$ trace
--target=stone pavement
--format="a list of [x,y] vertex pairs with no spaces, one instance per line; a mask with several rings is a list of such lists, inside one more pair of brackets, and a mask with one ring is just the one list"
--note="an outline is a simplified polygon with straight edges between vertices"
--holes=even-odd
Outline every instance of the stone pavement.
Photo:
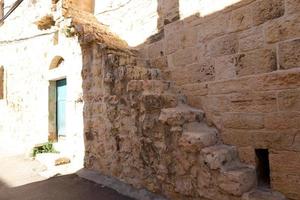
[[4,156],[3,153],[0,157],[0,200],[72,200],[130,200],[130,198],[120,195],[115,191],[98,184],[83,179],[74,174],[55,177],[48,179],[41,177],[38,173],[44,170],[44,167],[39,162],[28,159],[24,159],[24,156]]

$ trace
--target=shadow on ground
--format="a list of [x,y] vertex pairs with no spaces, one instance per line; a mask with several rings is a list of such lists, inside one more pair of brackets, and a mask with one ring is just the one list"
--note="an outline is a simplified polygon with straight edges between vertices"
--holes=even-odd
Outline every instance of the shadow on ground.
[[46,180],[12,188],[10,188],[3,183],[0,183],[0,200],[133,200],[129,198],[119,194],[115,191],[111,189],[104,187],[100,185],[86,180],[81,178],[74,174],[70,175],[55,177]]

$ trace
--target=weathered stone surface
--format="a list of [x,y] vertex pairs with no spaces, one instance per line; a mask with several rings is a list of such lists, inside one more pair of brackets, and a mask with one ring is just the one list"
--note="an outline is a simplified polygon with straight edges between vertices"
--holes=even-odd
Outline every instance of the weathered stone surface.
[[298,0],[286,0],[286,13],[289,14],[294,14],[294,13],[296,14],[300,12],[300,1]]
[[274,19],[280,17],[284,14],[285,7],[284,6],[284,1],[282,0],[269,0],[267,1],[263,0],[259,0],[254,3],[253,16],[254,14],[253,21],[255,25],[257,25],[261,24],[269,20]]
[[215,71],[214,64],[212,59],[206,59],[201,61],[201,63],[197,63],[186,66],[182,68],[178,67],[171,71],[171,75],[172,79],[176,80],[177,84],[180,85],[189,84],[191,83],[213,81],[215,78]]
[[279,57],[279,64],[281,69],[288,69],[293,68],[300,67],[300,39],[296,40],[295,40],[282,43],[279,44],[279,53],[278,51]]
[[215,56],[229,55],[237,53],[238,49],[238,44],[237,35],[235,34],[230,34],[232,35],[227,35],[223,37],[215,39],[216,40],[211,41],[211,42],[208,47],[208,52],[209,50],[210,55]]
[[298,165],[300,157],[298,152],[284,151],[275,151],[270,154],[270,162],[271,170],[273,173],[272,184],[274,188],[274,189],[278,190],[287,195],[292,199],[297,199],[300,197],[298,191],[300,189],[299,182],[299,165]]
[[237,92],[242,92],[251,90],[258,91],[263,91],[285,89],[292,89],[296,88],[300,86],[300,72],[297,68],[297,70],[284,71],[280,71],[273,73],[264,74],[253,77],[246,77],[238,79],[234,79],[226,81],[214,82],[208,84],[208,88],[209,94],[227,94]]
[[223,119],[224,127],[227,128],[249,129],[259,129],[264,128],[264,115],[257,113],[258,114],[244,113],[225,113]]
[[190,132],[184,131],[180,139],[179,140],[179,146],[183,149],[188,152],[198,152],[203,148],[205,147],[214,145],[217,141],[217,137],[215,133],[207,132]]
[[181,105],[174,108],[163,109],[159,118],[159,120],[163,122],[171,125],[179,125],[184,123],[185,122],[189,122],[200,121],[203,117],[203,111],[186,106]]
[[253,191],[252,191],[243,195],[242,200],[286,200],[286,198],[281,193],[273,191],[266,189],[258,189]]
[[175,53],[171,55],[170,56],[172,60],[172,63],[174,67],[182,67],[197,62],[197,53],[196,48],[192,47],[194,48],[187,48],[180,50]]
[[204,157],[204,161],[206,165],[208,165],[210,169],[214,170],[219,169],[229,163],[233,161],[237,160],[237,151],[235,147],[224,145],[217,145],[211,147],[205,148],[201,150],[202,156]]
[[236,169],[222,172],[218,180],[219,185],[221,189],[229,193],[237,196],[241,196],[244,193],[249,191],[256,183],[256,174],[254,169],[248,168],[238,168]]
[[149,46],[148,53],[149,58],[152,59],[157,58],[164,55],[163,41],[162,43],[162,41],[158,41],[158,42],[153,43]]
[[265,128],[270,129],[290,129],[294,128],[296,129],[300,129],[300,113],[294,112],[279,112],[281,113],[267,114],[265,117]]
[[204,41],[206,41],[213,38],[224,35],[227,31],[229,25],[230,19],[230,14],[226,14],[228,13],[224,14],[221,14],[214,18],[210,19],[203,23],[198,26],[198,42],[201,43]]
[[243,31],[245,32],[240,33],[239,38],[239,50],[243,52],[262,48],[264,45],[264,39],[263,30],[260,28],[259,28],[256,27],[249,30]]
[[300,20],[298,16],[297,15],[293,15],[285,18],[281,18],[277,20],[275,20],[266,25],[265,32],[265,34],[266,42],[270,43],[274,43],[285,40],[299,37],[300,33]]
[[232,11],[230,22],[229,31],[234,31],[232,32],[239,31],[250,28],[253,24],[253,12],[250,12],[248,11],[253,9],[253,4],[250,4],[250,5],[242,7],[238,9]]
[[273,50],[265,49],[262,49],[253,51],[247,53],[239,54],[235,57],[235,61],[236,71],[237,76],[241,76],[250,75],[269,72],[275,71],[277,69],[276,56],[275,52]]
[[296,90],[298,89],[294,90],[288,90],[282,91],[278,93],[278,107],[280,111],[300,111],[300,90]]
[[217,57],[215,60],[215,68],[216,80],[223,80],[235,78],[236,73],[235,70],[235,61],[234,56],[228,55],[230,56],[225,56]]

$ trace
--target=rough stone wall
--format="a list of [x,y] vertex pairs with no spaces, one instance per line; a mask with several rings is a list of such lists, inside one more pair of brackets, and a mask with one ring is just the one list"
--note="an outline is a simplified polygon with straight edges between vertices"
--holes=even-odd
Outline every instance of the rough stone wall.
[[[300,126],[299,106],[300,62],[299,57],[300,21],[300,2],[296,0],[244,0],[206,16],[196,14],[181,20],[176,17],[172,17],[173,22],[165,21],[162,33],[154,40],[148,40],[142,52],[148,59],[150,66],[161,68],[176,84],[188,98],[188,104],[203,109],[209,121],[219,128],[224,143],[237,146],[242,160],[254,166],[256,158],[254,149],[269,149],[270,156],[271,178],[272,188],[281,191],[291,199],[299,199],[300,180],[299,136]],[[169,16],[178,16],[178,10],[172,8]],[[176,7],[176,1],[164,1],[170,3],[169,7]]]
[[[258,194],[246,193],[256,188],[256,175],[253,167],[241,163],[238,157],[236,147],[224,145],[218,137],[218,132],[215,128],[208,126],[203,112],[187,105],[184,97],[177,93],[171,82],[164,80],[159,69],[139,64],[134,52],[126,52],[106,49],[102,44],[91,43],[82,45],[84,67],[82,71],[83,84],[84,114],[85,158],[85,167],[98,171],[106,175],[115,177],[138,188],[145,188],[153,192],[165,195],[171,199],[245,200],[253,200]],[[274,192],[267,195],[272,199],[285,200],[281,194]]]

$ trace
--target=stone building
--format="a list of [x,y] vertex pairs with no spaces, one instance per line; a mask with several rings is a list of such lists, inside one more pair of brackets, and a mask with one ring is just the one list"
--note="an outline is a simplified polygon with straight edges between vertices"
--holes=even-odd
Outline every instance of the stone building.
[[[23,2],[0,26],[0,145],[6,145],[23,151],[38,143],[53,140],[67,147],[67,153],[75,160],[84,160],[85,168],[97,171],[105,175],[114,177],[137,188],[143,188],[171,199],[229,200],[300,200],[300,194],[300,0],[109,0],[97,1],[89,0],[31,0]],[[5,0],[0,15],[4,14],[15,1]]]

